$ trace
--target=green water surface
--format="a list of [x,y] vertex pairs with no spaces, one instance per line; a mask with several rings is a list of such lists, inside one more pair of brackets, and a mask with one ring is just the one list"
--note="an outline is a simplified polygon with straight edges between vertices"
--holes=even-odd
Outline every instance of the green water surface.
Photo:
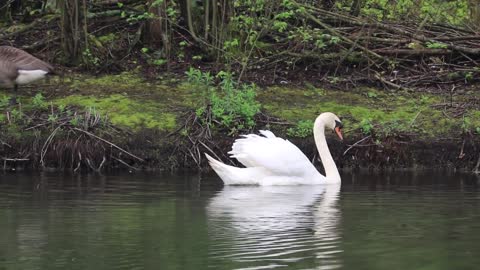
[[216,176],[207,176],[144,174],[127,174],[78,176],[49,174],[4,174],[0,176],[0,269],[367,269],[477,269],[480,264],[480,197],[476,178],[468,175],[393,173],[383,175],[364,173],[344,173],[342,186],[244,187],[223,187]]

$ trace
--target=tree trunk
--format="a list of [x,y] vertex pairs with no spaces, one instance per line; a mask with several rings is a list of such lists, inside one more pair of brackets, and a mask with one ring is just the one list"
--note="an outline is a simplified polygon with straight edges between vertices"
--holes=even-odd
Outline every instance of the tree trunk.
[[168,2],[165,0],[161,3],[157,5],[152,5],[156,0],[149,0],[149,6],[148,11],[154,15],[153,19],[147,21],[147,28],[145,32],[144,37],[148,43],[156,47],[161,46],[162,48],[162,56],[169,60],[171,49],[171,27],[168,22],[166,11],[167,10]]
[[3,22],[9,23],[12,22],[12,2],[13,4],[14,0],[3,0],[5,1],[0,1],[0,21]]
[[199,39],[196,33],[195,29],[193,25],[193,18],[192,13],[193,11],[192,0],[186,0],[187,23],[189,32],[191,36],[195,41],[199,41]]
[[210,0],[204,0],[204,36],[204,40],[208,42],[208,38],[210,29]]
[[187,27],[187,19],[188,15],[187,8],[187,2],[192,0],[179,0],[180,12],[180,19],[179,24],[184,27]]
[[147,21],[147,28],[145,32],[145,38],[147,42],[153,45],[159,45],[162,41],[162,33],[163,31],[162,26],[162,22],[164,18],[162,17],[164,12],[163,12],[165,1],[159,5],[154,5],[155,0],[149,0],[148,5],[148,13],[154,14],[154,18]]
[[362,0],[353,0],[353,1],[350,12],[351,15],[356,17],[359,16],[361,9],[361,8],[363,4]]
[[61,12],[61,43],[66,59],[70,64],[75,65],[82,63],[82,53],[87,49],[87,39],[86,18],[85,14],[86,10],[86,0],[59,0]]
[[470,0],[471,18],[472,25],[477,29],[480,29],[480,0]]

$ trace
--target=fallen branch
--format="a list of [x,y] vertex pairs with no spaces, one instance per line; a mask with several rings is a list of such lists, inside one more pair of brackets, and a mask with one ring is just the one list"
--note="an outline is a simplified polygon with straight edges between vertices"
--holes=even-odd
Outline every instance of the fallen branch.
[[408,89],[399,85],[389,81],[382,77],[379,73],[375,73],[374,77],[383,83],[396,89],[403,90],[408,90]]
[[428,48],[422,49],[394,49],[383,48],[379,49],[374,49],[375,52],[383,55],[402,56],[434,56],[450,54],[452,53],[452,51],[447,49],[426,49]]
[[55,16],[47,16],[47,19],[39,19],[35,20],[31,23],[22,27],[19,29],[13,32],[5,34],[0,36],[0,40],[5,40],[12,37],[22,34],[34,28],[38,25],[44,25],[49,23],[59,18],[61,16],[57,15],[53,15]]
[[386,60],[385,58],[363,46],[357,44],[352,40],[351,40],[345,36],[335,30],[335,29],[324,23],[316,17],[311,14],[305,11],[305,15],[311,20],[321,26],[326,30],[332,34],[340,38],[350,45],[354,45],[367,54],[375,58],[375,59]]

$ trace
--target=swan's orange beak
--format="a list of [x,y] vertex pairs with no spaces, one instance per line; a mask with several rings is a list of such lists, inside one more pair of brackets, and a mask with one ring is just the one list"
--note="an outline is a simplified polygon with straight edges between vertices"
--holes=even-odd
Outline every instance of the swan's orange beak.
[[336,128],[335,126],[335,131],[340,140],[343,140],[343,136],[341,130],[341,129],[338,125]]

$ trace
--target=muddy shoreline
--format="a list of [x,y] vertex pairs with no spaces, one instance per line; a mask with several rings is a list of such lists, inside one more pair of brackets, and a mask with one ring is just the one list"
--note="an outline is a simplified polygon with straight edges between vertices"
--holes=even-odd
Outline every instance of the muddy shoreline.
[[[212,149],[222,161],[235,165],[240,165],[236,161],[228,158],[226,154],[235,138],[226,135],[216,136],[209,141],[215,141],[215,147],[211,144],[206,148],[199,144],[195,147],[189,139],[181,136],[150,131],[130,134],[128,138],[119,138],[117,143],[131,155],[121,151],[104,142],[85,142],[76,144],[72,141],[61,140],[51,145],[52,149],[42,156],[41,142],[49,139],[39,137],[34,140],[27,140],[21,139],[15,142],[2,142],[0,153],[3,162],[1,166],[4,171],[67,171],[79,173],[83,172],[134,171],[187,171],[208,172],[210,169],[203,155],[204,152],[211,154]],[[339,168],[344,170],[367,169],[377,171],[402,170],[437,169],[468,171],[472,171],[476,168],[479,155],[477,148],[480,142],[472,139],[473,138],[430,141],[413,140],[407,141],[396,138],[391,138],[380,143],[360,137],[347,137],[345,141],[341,142],[332,136],[328,140],[332,154]],[[322,166],[318,158],[313,138],[292,138],[292,140],[322,172]],[[363,139],[364,144],[354,144]],[[139,156],[142,160],[133,157]]]
[[2,170],[54,170],[80,172],[91,171],[102,172],[111,170],[148,171],[177,171],[182,170],[209,171],[203,152],[208,153],[232,164],[239,165],[226,156],[234,140],[243,134],[265,129],[272,130],[276,135],[293,141],[320,168],[311,131],[312,120],[321,112],[330,111],[339,115],[344,123],[345,142],[341,142],[331,137],[329,143],[332,154],[339,168],[348,169],[362,168],[378,170],[403,169],[447,169],[473,171],[476,167],[479,156],[480,108],[476,102],[478,93],[472,84],[471,90],[453,96],[448,94],[411,93],[407,91],[392,92],[369,87],[348,89],[322,88],[306,82],[301,85],[278,85],[258,88],[256,98],[261,106],[260,112],[255,118],[255,125],[250,129],[236,130],[212,122],[207,125],[199,119],[196,111],[206,105],[199,87],[176,77],[153,80],[147,79],[138,71],[111,75],[94,76],[79,74],[65,78],[56,78],[47,85],[43,82],[23,89],[19,98],[21,105],[12,108],[4,104],[9,98],[9,91],[0,92],[0,154]]

